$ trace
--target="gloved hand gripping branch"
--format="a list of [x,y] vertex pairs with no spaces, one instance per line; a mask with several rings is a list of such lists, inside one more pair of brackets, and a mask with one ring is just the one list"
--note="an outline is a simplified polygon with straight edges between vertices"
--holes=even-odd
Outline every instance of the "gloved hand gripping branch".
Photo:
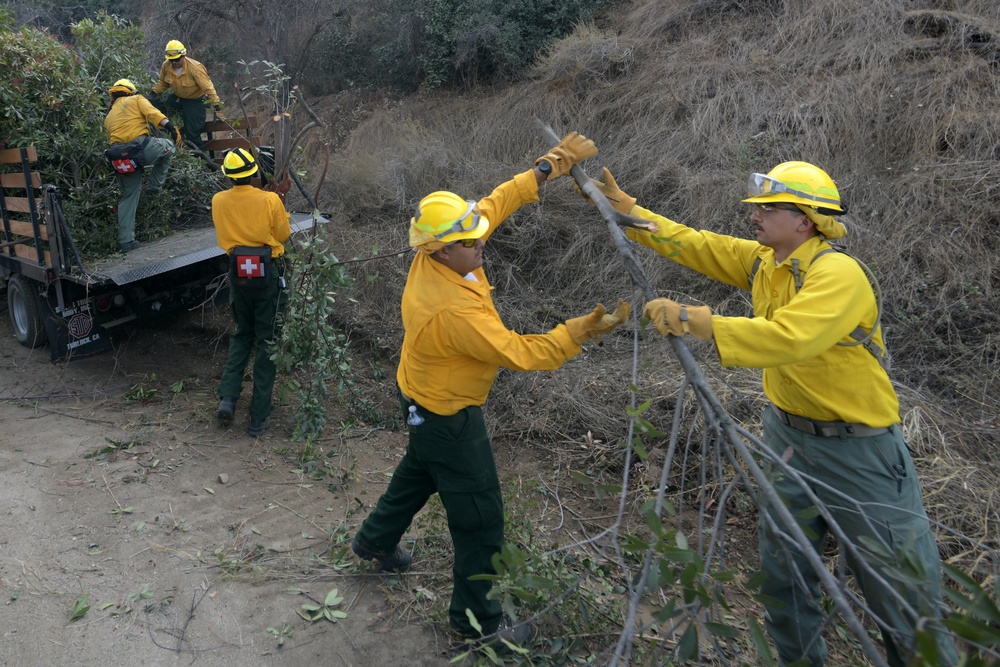
[[712,323],[711,309],[707,306],[687,306],[666,298],[658,298],[647,303],[644,310],[644,317],[648,318],[656,327],[657,331],[664,336],[671,335],[680,336],[689,333],[700,339],[710,340],[714,337]]
[[630,304],[619,299],[615,311],[608,315],[603,304],[598,304],[590,314],[565,321],[565,325],[574,341],[579,345],[594,337],[600,343],[600,336],[612,331],[626,320],[630,312]]
[[571,132],[562,139],[560,143],[544,155],[535,160],[535,166],[544,161],[551,165],[552,169],[546,180],[550,180],[568,174],[573,165],[597,154],[597,149],[593,141],[576,132]]
[[161,126],[163,129],[170,133],[170,137],[174,140],[176,146],[181,147],[183,143],[182,137],[180,132],[173,123],[169,119],[165,124]]
[[[604,167],[602,176],[604,180],[591,179],[591,182],[595,184],[617,211],[624,214],[629,215],[636,203],[636,198],[630,196],[619,188],[610,171]],[[586,193],[582,190],[578,184],[574,182],[574,187],[580,195],[590,203],[594,203]]]

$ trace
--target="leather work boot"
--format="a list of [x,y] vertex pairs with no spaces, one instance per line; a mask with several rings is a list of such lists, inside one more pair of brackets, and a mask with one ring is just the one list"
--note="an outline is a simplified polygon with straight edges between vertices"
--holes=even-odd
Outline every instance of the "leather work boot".
[[219,421],[226,425],[232,422],[234,418],[236,398],[227,396],[221,399],[216,412],[216,416]]
[[251,437],[258,437],[264,433],[271,425],[271,418],[267,417],[261,420],[251,417],[248,425],[247,432]]
[[399,544],[391,554],[383,555],[373,552],[361,546],[356,537],[352,540],[351,547],[352,551],[359,557],[365,560],[377,560],[384,571],[402,571],[409,567],[412,562],[412,556],[404,549]]

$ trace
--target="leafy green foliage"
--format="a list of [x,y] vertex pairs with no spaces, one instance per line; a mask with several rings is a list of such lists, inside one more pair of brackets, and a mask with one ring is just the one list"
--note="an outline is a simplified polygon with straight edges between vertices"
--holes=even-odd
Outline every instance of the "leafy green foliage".
[[293,440],[310,442],[320,435],[327,423],[327,399],[331,396],[330,386],[335,386],[338,393],[350,392],[354,385],[347,337],[331,323],[330,312],[336,303],[337,291],[350,285],[349,277],[335,256],[329,250],[323,226],[318,223],[312,236],[287,253],[293,268],[281,339],[274,357],[278,370],[290,378],[280,390],[283,398],[295,395],[295,406]]
[[100,143],[103,126],[100,96],[72,48],[33,28],[24,28],[18,31],[0,34],[0,66],[15,76],[0,77],[0,134],[6,147],[33,146],[37,148],[44,180],[64,188],[79,185],[85,167]]
[[342,85],[389,85],[409,91],[418,83],[427,89],[489,82],[497,78],[514,77],[531,65],[538,53],[554,40],[569,33],[577,22],[589,19],[606,0],[541,0],[529,3],[510,3],[503,0],[475,0],[469,3],[450,0],[389,0],[376,6],[360,6],[334,23],[318,37],[312,65],[322,72],[342,79]]

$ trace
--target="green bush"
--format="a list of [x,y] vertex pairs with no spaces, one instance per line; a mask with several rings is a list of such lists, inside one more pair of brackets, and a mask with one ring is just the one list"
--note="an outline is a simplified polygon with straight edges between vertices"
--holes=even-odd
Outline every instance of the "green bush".
[[318,37],[311,67],[321,73],[320,79],[331,79],[336,86],[387,85],[409,92],[419,85],[428,88],[464,86],[518,76],[532,64],[537,54],[553,41],[569,33],[578,22],[588,20],[606,0],[542,0],[532,3],[509,3],[502,0],[475,0],[471,3],[452,0],[388,0],[375,6],[367,5],[335,22]]

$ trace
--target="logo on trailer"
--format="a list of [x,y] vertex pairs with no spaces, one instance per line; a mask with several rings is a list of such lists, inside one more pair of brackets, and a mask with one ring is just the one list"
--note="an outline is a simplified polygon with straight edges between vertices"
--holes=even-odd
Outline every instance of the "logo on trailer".
[[69,320],[68,326],[68,330],[71,336],[76,339],[82,338],[88,335],[92,329],[93,321],[89,314],[82,313],[78,313]]

